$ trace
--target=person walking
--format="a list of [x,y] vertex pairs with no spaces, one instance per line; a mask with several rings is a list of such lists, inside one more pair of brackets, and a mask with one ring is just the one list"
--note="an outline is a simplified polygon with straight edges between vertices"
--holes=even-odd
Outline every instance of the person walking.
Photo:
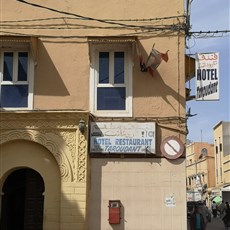
[[202,215],[203,215],[205,227],[206,229],[206,227],[209,221],[210,223],[211,221],[211,213],[205,203],[204,201],[202,204],[202,205],[199,206],[199,210]]
[[215,201],[213,201],[212,205],[211,209],[212,207],[212,213],[214,218],[218,217],[217,216],[217,205]]
[[230,207],[228,203],[226,205],[225,214],[223,218],[222,219],[224,223],[225,227],[225,229],[230,229],[227,227],[230,227]]
[[224,200],[223,199],[220,205],[219,204],[220,214],[220,218],[224,216],[226,207]]
[[206,228],[206,227],[203,215],[201,213],[198,205],[196,205],[190,219],[190,230],[205,230]]

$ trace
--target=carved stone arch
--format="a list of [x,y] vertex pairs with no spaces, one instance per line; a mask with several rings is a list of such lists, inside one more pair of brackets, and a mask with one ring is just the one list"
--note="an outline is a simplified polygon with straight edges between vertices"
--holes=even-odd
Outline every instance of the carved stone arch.
[[26,140],[35,142],[42,145],[50,151],[58,163],[62,180],[67,182],[74,181],[74,177],[73,168],[71,161],[65,151],[69,148],[66,145],[64,140],[60,137],[51,133],[42,133],[37,130],[11,130],[0,134],[0,144],[3,144],[10,141],[17,140]]

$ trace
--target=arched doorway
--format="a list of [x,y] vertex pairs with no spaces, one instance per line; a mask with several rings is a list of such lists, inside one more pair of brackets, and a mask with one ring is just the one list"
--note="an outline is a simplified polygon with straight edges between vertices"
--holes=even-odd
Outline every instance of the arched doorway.
[[3,193],[2,199],[1,226],[0,230],[43,230],[43,212],[44,200],[43,193],[45,189],[44,186],[44,182],[40,174],[34,170],[27,168],[19,169],[11,173],[6,179],[3,185],[2,191]]

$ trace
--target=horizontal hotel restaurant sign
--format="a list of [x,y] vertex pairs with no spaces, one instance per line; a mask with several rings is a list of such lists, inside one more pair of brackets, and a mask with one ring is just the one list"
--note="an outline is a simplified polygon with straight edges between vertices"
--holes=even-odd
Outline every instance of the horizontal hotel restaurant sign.
[[196,63],[196,90],[195,88],[196,94],[196,100],[199,101],[215,100],[219,100],[219,54],[215,52],[216,53],[203,53],[197,54]]
[[141,153],[145,154],[147,153],[151,154],[155,154],[155,122],[143,122],[145,123],[137,122],[91,122],[90,141],[90,153],[117,153],[132,154]]

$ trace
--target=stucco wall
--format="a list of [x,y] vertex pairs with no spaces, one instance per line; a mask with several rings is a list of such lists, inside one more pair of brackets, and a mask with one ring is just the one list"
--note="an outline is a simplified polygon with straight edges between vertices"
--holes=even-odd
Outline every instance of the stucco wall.
[[[119,159],[91,159],[91,165],[90,169],[91,177],[90,189],[89,196],[90,194],[89,225],[89,229],[97,230],[106,229],[106,230],[113,229],[124,229],[128,230],[151,229],[158,230],[162,229],[167,230],[182,230],[186,229],[186,206],[184,202],[186,198],[185,183],[185,172],[183,163],[184,159],[179,159],[172,162],[165,159]],[[122,205],[121,212],[121,224],[117,225],[109,225],[108,220],[109,212],[108,208],[109,200],[120,200]],[[175,206],[171,207],[167,207],[165,199],[171,196],[175,199]]]
[[[121,3],[120,1],[93,1],[87,0],[83,2],[65,1],[61,1],[53,3],[53,1],[25,2],[16,1],[12,2],[2,0],[1,21],[14,21],[8,23],[1,35],[25,35],[38,37],[38,41],[35,72],[34,89],[34,109],[78,109],[89,110],[89,93],[90,57],[88,41],[88,36],[97,36],[101,37],[108,36],[136,36],[139,42],[143,57],[145,62],[154,44],[156,49],[163,53],[169,50],[169,61],[166,63],[163,61],[157,70],[156,76],[152,78],[149,73],[143,73],[140,71],[138,55],[134,52],[133,57],[133,117],[146,117],[185,116],[184,107],[185,107],[184,66],[184,35],[183,31],[166,29],[154,30],[160,26],[165,27],[169,25],[175,28],[182,25],[184,19],[183,2],[176,0],[165,3],[159,0],[152,2],[147,0],[139,1],[126,1]],[[100,21],[105,19],[122,20],[120,21],[104,22]],[[131,26],[143,26],[144,29],[137,28]],[[150,20],[144,21],[140,19],[148,19]],[[83,21],[81,16],[86,17]],[[25,22],[20,20],[31,20]],[[137,19],[137,21],[132,21],[132,19]]]

